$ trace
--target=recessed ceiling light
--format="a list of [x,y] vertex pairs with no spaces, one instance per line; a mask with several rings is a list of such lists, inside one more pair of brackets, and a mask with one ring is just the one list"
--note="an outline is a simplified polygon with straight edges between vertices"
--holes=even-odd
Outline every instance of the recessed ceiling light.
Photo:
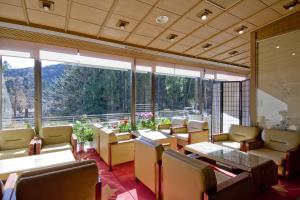
[[206,9],[205,9],[203,10],[196,15],[200,18],[201,18],[201,20],[205,21],[210,13],[211,15],[212,13],[210,10]]
[[281,47],[278,45],[275,47],[278,49]]
[[292,56],[295,56],[297,54],[294,52],[293,51]]
[[129,23],[129,22],[121,20],[120,19],[116,25],[118,27],[122,30],[125,30],[125,28]]
[[166,16],[158,16],[156,19],[156,23],[161,24],[167,23],[169,20],[170,19]]
[[300,4],[300,1],[296,0],[293,0],[287,3],[288,4],[283,5],[283,9],[284,8],[287,10],[293,10],[295,6],[298,6],[296,5]]
[[171,34],[167,36],[167,39],[173,42],[173,40],[174,42],[176,37],[177,39],[178,35],[174,34]]
[[229,51],[229,55],[234,55],[238,53],[239,52],[235,50],[230,52]]
[[212,46],[212,44],[211,43],[207,43],[203,45],[202,48],[206,49]]
[[242,27],[236,29],[235,32],[236,32],[240,35],[244,33],[247,28],[248,30],[248,27],[243,25],[244,26],[240,26]]
[[43,9],[43,10],[47,12],[50,11],[54,10],[54,2],[52,1],[44,0],[40,0],[39,3],[39,7]]

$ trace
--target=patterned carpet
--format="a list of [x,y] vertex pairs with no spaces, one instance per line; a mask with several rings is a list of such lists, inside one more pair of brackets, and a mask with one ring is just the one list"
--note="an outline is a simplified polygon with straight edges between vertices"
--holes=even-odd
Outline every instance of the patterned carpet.
[[[101,178],[102,184],[102,200],[154,200],[155,196],[152,192],[141,183],[136,181],[134,175],[134,169],[133,162],[122,164],[114,167],[112,172],[110,172],[108,166],[102,161],[97,153],[94,149],[89,149],[82,152],[78,153],[78,160],[87,160],[92,159],[96,160],[99,169],[99,173]],[[298,176],[288,181],[284,179],[280,179],[277,185],[261,195],[256,199],[261,200],[294,200],[300,198],[300,176]]]

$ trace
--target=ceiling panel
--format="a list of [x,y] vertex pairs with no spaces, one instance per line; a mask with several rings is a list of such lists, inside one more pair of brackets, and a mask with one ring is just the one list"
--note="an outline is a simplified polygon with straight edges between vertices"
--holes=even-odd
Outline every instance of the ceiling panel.
[[112,5],[112,4],[114,0],[73,0],[73,2],[75,2],[90,6],[96,8],[103,10],[108,11]]
[[224,60],[231,62],[246,58],[250,56],[250,52],[244,52],[242,53],[241,53],[235,56],[233,56]]
[[231,47],[223,45],[219,46],[213,49],[213,51],[219,54],[232,49]]
[[134,29],[138,22],[138,21],[133,19],[121,16],[116,14],[112,14],[109,18],[105,24],[105,26],[117,29],[120,27],[117,27],[117,22],[118,24],[119,20],[122,20],[128,22],[130,23],[125,26],[125,31],[130,32]]
[[[15,5],[21,7],[22,5],[21,0],[0,0],[0,3],[8,4],[11,5]],[[3,6],[2,4],[0,5]]]
[[238,17],[242,19],[244,19],[264,8],[267,6],[259,0],[244,0],[242,1],[241,1],[232,8],[229,11],[229,13]]
[[236,61],[236,63],[241,64],[251,63],[250,62],[250,57]]
[[184,52],[185,53],[188,55],[196,56],[205,51],[204,50],[200,45],[197,46]]
[[207,25],[205,25],[201,27],[196,31],[192,34],[193,36],[206,39],[219,32],[219,30],[214,28]]
[[247,28],[242,35],[244,34],[252,31],[255,30],[256,26],[252,24],[245,21],[243,21],[227,29],[226,30],[227,33],[234,34],[236,36],[240,36],[237,32],[237,30],[241,28],[242,26],[246,26]]
[[120,15],[138,20],[141,20],[151,8],[151,5],[149,5],[145,3],[134,0],[119,0],[113,12]]
[[175,45],[167,49],[170,51],[172,51],[176,52],[181,53],[185,51],[189,48],[189,46],[178,44]]
[[197,0],[184,0],[184,4],[182,1],[183,0],[162,0],[158,3],[158,7],[162,9],[167,10],[171,12],[175,13],[179,15],[182,15],[191,8],[199,1]]
[[149,46],[150,47],[158,49],[165,49],[169,47],[169,46],[173,44],[174,43],[164,40],[157,39],[153,41]]
[[269,6],[277,2],[279,0],[259,0]]
[[141,35],[136,34],[132,34],[127,40],[127,42],[134,44],[143,46],[147,45],[150,41],[152,41],[153,38]]
[[135,31],[136,34],[142,35],[150,37],[154,37],[153,38],[159,35],[164,29],[160,27],[150,24],[146,23],[143,23],[139,25]]
[[223,43],[233,38],[234,36],[235,38],[235,35],[224,32],[220,32],[222,33],[215,35],[217,36],[212,37],[211,40],[212,41],[218,44]]
[[179,32],[186,33],[186,34],[191,32],[201,26],[201,23],[197,22],[194,21],[185,17],[182,18],[176,22],[172,27],[171,25],[171,29]]
[[281,15],[277,12],[270,8],[268,8],[261,11],[253,16],[247,19],[247,21],[257,26],[261,26],[265,24],[269,23],[275,20],[276,19],[278,19]]
[[138,0],[140,1],[148,4],[153,5],[158,1],[160,0]]
[[129,33],[125,31],[122,31],[118,29],[115,29],[107,27],[102,27],[101,35],[99,36],[110,39],[115,40],[123,41],[128,35]]
[[217,52],[212,51],[208,51],[206,52],[201,54],[200,57],[206,58],[210,58],[218,54]]
[[234,24],[239,22],[240,21],[242,20],[240,19],[239,18],[227,13],[224,13],[220,15],[208,23],[211,26],[217,29],[222,30],[223,30]]
[[[172,13],[158,8],[154,8],[145,19],[145,22],[165,28],[171,25],[176,20],[180,17],[179,15],[175,14]],[[167,16],[169,19],[167,23],[161,24],[156,23],[156,17],[159,16]]]
[[245,43],[248,41],[244,39],[239,37],[237,37],[225,43],[224,44],[224,45],[234,48],[241,45],[245,44]]
[[51,14],[50,13],[33,10],[28,9],[28,14],[29,20],[31,23],[43,25],[56,28],[63,29],[64,29],[65,25],[65,17],[60,16]]
[[186,37],[179,42],[179,44],[180,44],[188,46],[192,46],[199,43],[203,41],[204,39],[197,37],[191,36],[187,36],[189,37]]
[[[66,14],[68,2],[67,0],[50,0],[54,2],[55,9],[53,11],[49,11],[49,13],[55,14],[57,15],[66,16]],[[26,0],[26,5],[28,9],[32,9],[36,10],[43,11],[43,9],[39,7],[39,3],[38,0]]]
[[90,35],[97,36],[97,34],[101,26],[93,24],[73,19],[70,19],[68,27],[68,30],[80,33],[82,33]]
[[0,17],[10,19],[21,21],[25,21],[25,17],[23,11],[24,10],[20,7],[15,6],[11,5],[5,4],[0,3]]
[[104,11],[90,7],[80,4],[76,3],[72,3],[71,12],[71,18],[83,21],[100,25],[102,25],[107,13]]

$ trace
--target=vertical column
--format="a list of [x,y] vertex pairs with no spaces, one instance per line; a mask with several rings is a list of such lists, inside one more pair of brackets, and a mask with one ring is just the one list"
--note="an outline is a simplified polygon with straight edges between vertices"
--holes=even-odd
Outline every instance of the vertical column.
[[239,82],[239,124],[242,125],[243,125],[242,120],[243,122],[243,99],[242,94],[243,96],[242,92],[243,88],[242,87],[242,82],[243,81]]
[[152,110],[153,118],[155,121],[156,112],[156,108],[155,110],[156,106],[156,81],[155,74],[152,69],[151,76],[151,102]]
[[2,100],[3,102],[2,93],[2,89],[3,85],[2,80],[3,82],[2,78],[3,74],[2,61],[2,56],[0,56],[0,130],[2,130]]
[[199,86],[198,88],[199,84],[199,78],[197,77],[196,76],[195,81],[194,93],[195,103],[195,107],[192,109],[199,110],[201,114],[201,108],[200,110],[199,99],[200,99],[199,92]]
[[223,133],[223,108],[224,100],[223,102],[224,98],[224,91],[223,93],[224,87],[224,82],[221,82],[220,89],[220,133]]
[[35,113],[34,117],[35,121],[35,128],[36,134],[39,134],[39,131],[42,125],[42,89],[41,84],[42,86],[41,79],[41,61],[36,59],[35,58],[34,70],[35,96],[35,102],[34,104],[35,110],[34,114]]
[[131,96],[131,126],[134,127],[136,126],[136,59],[134,58],[132,66],[132,74],[131,79],[132,79]]

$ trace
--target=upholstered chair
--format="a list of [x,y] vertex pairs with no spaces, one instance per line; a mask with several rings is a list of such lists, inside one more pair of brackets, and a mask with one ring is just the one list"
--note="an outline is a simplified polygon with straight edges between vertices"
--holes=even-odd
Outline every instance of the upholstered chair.
[[208,124],[207,122],[194,120],[189,120],[187,124],[187,127],[181,127],[173,128],[172,134],[176,136],[177,140],[177,144],[180,146],[186,146],[184,145],[200,142],[205,142],[209,141],[209,137]]
[[183,117],[173,117],[171,120],[171,124],[168,124],[158,125],[158,130],[163,133],[166,134],[172,134],[174,128],[185,128],[187,125],[187,119]]
[[244,151],[244,141],[254,139],[258,137],[260,133],[260,129],[257,127],[251,127],[239,125],[231,125],[230,130],[229,128],[229,133],[224,133],[213,135],[212,138],[213,143],[220,145],[226,146],[231,148],[238,149],[242,151]]
[[77,153],[77,138],[75,134],[73,134],[73,130],[72,126],[64,125],[61,126],[55,126],[43,127],[40,131],[40,135],[39,133],[40,140],[36,142],[35,146],[36,150],[36,154],[40,154],[49,153],[66,150],[71,150],[73,153],[75,157]]
[[300,171],[300,132],[290,131],[277,130],[273,130],[269,129],[270,130],[263,130],[261,137],[261,139],[247,141],[245,144],[246,151],[251,154],[266,158],[271,159],[278,165],[278,174],[289,178],[293,175]]
[[134,147],[134,163],[135,177],[151,190],[152,192],[156,194],[156,199],[160,199],[161,191],[161,164],[162,154],[164,150],[163,144],[159,144],[149,139],[142,137],[140,137],[135,140]]
[[169,149],[169,150],[164,151],[162,159],[163,197],[164,200],[180,200],[187,199],[192,200],[225,199],[241,199],[248,200],[253,199],[252,192],[251,180],[248,173],[246,172],[236,175],[229,173],[224,173],[216,168],[213,167],[209,164]]
[[33,139],[35,135],[35,131],[31,128],[25,128],[23,129],[17,129],[1,130],[0,133],[0,160],[25,156],[33,155],[34,153],[34,141]]
[[110,129],[105,128],[101,128],[100,131],[100,156],[103,160],[109,167],[110,171],[114,165],[116,165],[134,160],[134,139],[132,139],[132,137],[131,133],[117,133],[114,131]]
[[101,184],[98,177],[98,169],[95,161],[91,160],[86,161],[78,161],[71,163],[48,168],[24,172],[19,175],[15,174],[10,174],[3,189],[3,200],[9,200],[13,199],[22,200],[51,200],[55,199],[60,200],[101,200]]

